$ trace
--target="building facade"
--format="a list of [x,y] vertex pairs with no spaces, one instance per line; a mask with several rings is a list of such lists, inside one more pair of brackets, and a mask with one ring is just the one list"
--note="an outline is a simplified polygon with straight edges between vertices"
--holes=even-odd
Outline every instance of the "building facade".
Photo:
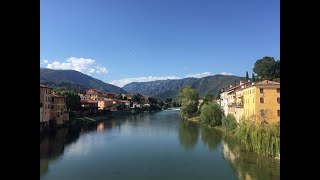
[[269,124],[280,122],[280,83],[272,81],[265,80],[243,89],[244,116],[253,121],[259,123],[271,123]]
[[69,113],[67,112],[67,108],[65,98],[62,96],[57,95],[53,94],[52,96],[51,113],[51,119],[56,121],[57,125],[62,125],[64,122],[69,120]]
[[40,109],[41,107],[43,109],[39,111],[43,113],[42,114],[40,117],[40,122],[44,123],[48,123],[51,118],[51,110],[52,98],[52,94],[51,96],[52,89],[46,86],[40,85]]

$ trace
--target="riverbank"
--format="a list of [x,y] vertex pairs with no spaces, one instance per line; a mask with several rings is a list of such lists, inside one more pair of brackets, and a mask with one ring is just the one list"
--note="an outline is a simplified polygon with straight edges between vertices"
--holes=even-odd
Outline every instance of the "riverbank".
[[69,118],[71,119],[65,122],[61,125],[59,126],[47,127],[45,130],[41,131],[40,132],[40,136],[45,135],[51,132],[53,132],[59,129],[64,128],[70,128],[68,127],[75,128],[81,128],[91,126],[98,123],[102,121],[108,120],[112,118],[130,115],[142,113],[151,113],[160,111],[162,110],[141,111],[143,110],[135,109],[131,109],[133,110],[128,110],[116,111],[110,112],[104,115],[100,115],[94,114],[85,116],[75,117]]
[[[237,128],[230,131],[226,131],[228,130],[222,126],[212,126],[208,125],[209,128],[213,128],[233,137],[245,145],[247,150],[256,152],[257,153],[263,155],[271,156],[276,159],[280,160],[280,139],[279,134],[280,129],[273,125],[264,125],[242,124],[237,124]],[[187,121],[200,124],[200,116],[190,118],[186,119]]]

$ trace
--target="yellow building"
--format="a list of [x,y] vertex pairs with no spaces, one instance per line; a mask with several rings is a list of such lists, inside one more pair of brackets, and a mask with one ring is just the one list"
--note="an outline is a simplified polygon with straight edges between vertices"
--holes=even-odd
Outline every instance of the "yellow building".
[[256,83],[251,86],[246,87],[242,90],[243,92],[243,112],[244,116],[256,122],[260,123],[264,122],[271,123],[275,123],[280,122],[280,83],[266,80]]

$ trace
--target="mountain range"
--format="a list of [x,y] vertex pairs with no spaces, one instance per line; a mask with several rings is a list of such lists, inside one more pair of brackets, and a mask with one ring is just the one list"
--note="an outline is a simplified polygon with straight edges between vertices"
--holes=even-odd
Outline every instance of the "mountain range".
[[40,83],[44,85],[46,85],[50,87],[63,87],[68,89],[77,90],[84,90],[90,88],[97,89],[104,92],[121,93],[129,93],[117,86],[109,84],[77,71],[73,70],[56,70],[44,68],[40,68]]
[[228,75],[222,75],[218,74],[220,75],[209,76],[201,78],[189,78],[169,80],[160,80],[148,82],[133,82],[126,85],[122,87],[125,91],[132,93],[140,93],[148,96],[152,96],[163,100],[169,98],[176,99],[179,91],[181,89],[185,86],[189,86],[197,91],[201,97],[205,96],[206,94],[217,95],[221,89],[226,87],[230,85],[235,85],[235,83],[239,84],[239,81],[245,81],[245,78],[236,76]]
[[245,80],[245,78],[236,76],[228,75],[218,75],[210,76],[199,78],[188,78],[168,80],[161,80],[146,82],[133,82],[126,85],[121,88],[117,86],[103,82],[90,76],[74,70],[56,70],[44,68],[40,68],[40,83],[47,86],[52,87],[62,87],[68,89],[79,91],[83,91],[89,88],[97,89],[101,91],[107,92],[120,93],[139,93],[145,95],[150,96],[164,100],[168,98],[176,99],[179,91],[181,89],[185,86],[189,86],[197,91],[201,97],[205,96],[206,94],[217,95],[222,88],[238,83]]

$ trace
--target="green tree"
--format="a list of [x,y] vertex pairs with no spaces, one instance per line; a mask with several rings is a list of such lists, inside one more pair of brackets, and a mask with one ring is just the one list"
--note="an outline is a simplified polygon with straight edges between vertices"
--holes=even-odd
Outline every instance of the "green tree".
[[115,99],[122,100],[123,100],[123,98],[121,94],[117,94],[115,97]]
[[188,118],[192,117],[196,115],[199,102],[199,94],[193,89],[188,86],[185,87],[179,91],[178,96],[178,101],[182,106],[181,110],[180,111],[182,118]]
[[203,104],[208,104],[208,103],[213,101],[215,98],[213,95],[209,94],[208,94],[204,96],[203,100]]
[[141,103],[142,99],[141,98],[138,94],[136,94],[132,96],[131,100],[136,103]]
[[168,104],[172,102],[172,98],[166,98],[165,101],[165,103],[169,103]]
[[155,104],[157,104],[157,99],[153,97],[149,97],[148,100],[150,105]]
[[222,121],[222,125],[226,130],[227,131],[229,132],[235,130],[237,126],[236,118],[232,115],[228,114],[225,118],[225,116],[223,116]]
[[80,110],[81,103],[80,102],[80,97],[75,91],[63,89],[64,88],[59,88],[52,90],[57,94],[65,97],[67,109],[74,110]]
[[257,74],[259,80],[272,80],[275,78],[280,78],[280,61],[274,61],[276,60],[272,57],[270,57],[266,56],[261,59],[257,60],[254,65],[253,71]]
[[250,81],[249,80],[249,74],[247,70],[246,72],[246,82]]
[[253,72],[252,75],[252,82],[256,82],[255,74]]
[[273,68],[274,77],[272,78],[277,79],[275,78],[280,78],[280,60],[276,61],[276,63]]
[[212,125],[210,126],[214,126],[221,125],[221,121],[223,114],[223,112],[220,106],[216,103],[215,103],[209,102],[211,103],[206,104],[201,107],[201,110],[200,119],[202,123]]

